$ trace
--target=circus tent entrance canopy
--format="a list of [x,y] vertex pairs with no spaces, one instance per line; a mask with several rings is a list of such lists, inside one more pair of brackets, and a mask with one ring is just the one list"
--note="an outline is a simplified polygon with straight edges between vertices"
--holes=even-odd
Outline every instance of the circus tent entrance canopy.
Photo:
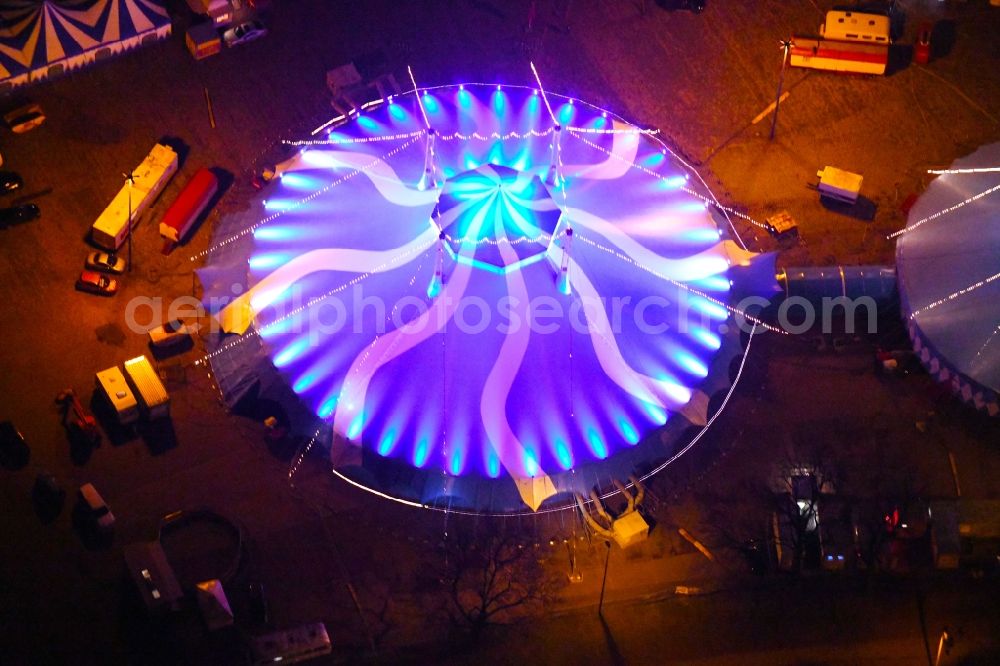
[[171,23],[162,0],[69,0],[57,3],[47,0],[4,0],[0,5],[0,92],[58,75],[150,42],[166,38],[171,32]]

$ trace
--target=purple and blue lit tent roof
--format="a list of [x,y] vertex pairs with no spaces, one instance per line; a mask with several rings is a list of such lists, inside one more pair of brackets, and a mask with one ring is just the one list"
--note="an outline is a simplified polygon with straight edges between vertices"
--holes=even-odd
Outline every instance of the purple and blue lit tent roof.
[[995,143],[955,162],[949,170],[981,170],[968,173],[948,173],[938,176],[909,212],[907,230],[900,235],[897,246],[897,268],[903,315],[907,319],[916,350],[932,374],[951,385],[964,400],[994,415],[1000,413],[997,396],[1000,391],[1000,260],[1000,171],[1000,143]]
[[[729,360],[740,351],[734,335],[726,335],[733,263],[748,263],[750,256],[724,236],[707,203],[712,195],[657,141],[600,109],[565,97],[549,96],[562,131],[556,132],[541,97],[530,88],[471,85],[424,90],[420,98],[434,133],[430,142],[414,94],[403,95],[310,142],[276,167],[280,176],[249,215],[257,222],[220,225],[207,275],[210,282],[244,264],[249,289],[217,313],[224,329],[262,338],[271,359],[304,404],[332,428],[338,442],[361,448],[369,482],[424,504],[445,496],[453,507],[506,512],[572,500],[573,493],[655,467],[684,447],[678,435],[692,424],[704,426],[709,396],[729,387]],[[206,298],[227,293],[206,287]]]

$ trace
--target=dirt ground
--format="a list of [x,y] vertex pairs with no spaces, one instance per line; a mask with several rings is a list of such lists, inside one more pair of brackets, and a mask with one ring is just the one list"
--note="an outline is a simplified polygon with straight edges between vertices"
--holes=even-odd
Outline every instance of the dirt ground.
[[[984,2],[899,2],[906,14],[902,53],[922,20],[936,20],[942,31],[941,52],[929,66],[905,65],[885,77],[855,77],[788,69],[775,141],[768,140],[770,118],[750,123],[774,99],[780,64],[779,40],[794,32],[813,32],[832,2],[709,1],[704,14],[662,11],[652,2],[613,0],[541,0],[532,30],[525,30],[529,1],[470,0],[273,3],[267,38],[196,63],[184,49],[185,3],[174,0],[175,32],[170,40],[14,94],[42,104],[48,122],[27,135],[0,134],[5,166],[25,177],[23,198],[43,207],[41,220],[0,232],[0,418],[14,420],[32,447],[27,465],[0,471],[0,649],[8,663],[115,663],[150,659],[155,653],[123,618],[129,582],[122,575],[121,546],[154,537],[160,517],[176,509],[208,506],[239,521],[250,539],[248,578],[265,582],[275,627],[323,619],[343,654],[366,650],[382,599],[397,593],[394,623],[381,639],[394,649],[435,636],[441,624],[421,621],[416,565],[449,527],[448,516],[381,502],[330,477],[319,456],[307,458],[291,486],[286,462],[266,448],[261,424],[226,414],[194,350],[167,364],[173,404],[170,431],[105,442],[94,450],[70,446],[53,402],[57,392],[72,385],[89,401],[95,371],[148,351],[143,337],[127,329],[122,305],[137,296],[175,297],[196,293],[191,256],[205,248],[217,217],[246,206],[250,165],[277,139],[301,133],[329,114],[323,72],[375,47],[384,49],[399,72],[412,65],[422,86],[474,80],[529,83],[531,57],[550,89],[606,106],[638,123],[657,127],[712,185],[719,198],[758,219],[785,209],[800,223],[800,241],[781,246],[748,224],[736,225],[754,250],[780,250],[779,265],[892,264],[893,245],[885,235],[903,225],[900,204],[928,184],[927,168],[940,166],[1000,138],[1000,10]],[[730,470],[776,453],[788,431],[837,423],[886,430],[888,445],[905,451],[926,477],[928,496],[954,494],[946,450],[953,450],[967,497],[1000,498],[997,428],[960,408],[924,375],[886,381],[875,376],[870,361],[877,339],[861,338],[836,351],[811,339],[769,336],[754,349],[751,371],[718,426],[721,452],[667,471],[657,498],[668,507],[675,495],[698,483],[725,484]],[[184,145],[182,168],[160,199],[170,202],[199,166],[217,166],[233,174],[233,184],[187,246],[162,256],[156,226],[165,208],[161,202],[135,234],[135,269],[116,298],[103,299],[74,292],[73,283],[89,247],[84,240],[90,225],[153,143],[166,136]],[[88,549],[71,524],[69,505],[78,484],[95,483],[119,518],[112,546]],[[826,164],[864,174],[863,194],[873,203],[872,220],[857,219],[824,208],[809,186]],[[61,515],[50,524],[38,520],[29,491],[40,470],[52,472],[70,497]],[[608,583],[625,597],[675,542],[655,532],[656,540],[629,576],[629,558],[616,552],[611,565],[623,574]],[[601,561],[592,548],[583,555],[586,585],[594,585]],[[535,527],[539,536],[572,531],[574,521]],[[196,644],[163,661],[195,658]],[[210,128],[205,93],[211,97],[217,128]],[[694,575],[679,564],[664,577]],[[918,431],[916,423],[931,418],[935,427]]]

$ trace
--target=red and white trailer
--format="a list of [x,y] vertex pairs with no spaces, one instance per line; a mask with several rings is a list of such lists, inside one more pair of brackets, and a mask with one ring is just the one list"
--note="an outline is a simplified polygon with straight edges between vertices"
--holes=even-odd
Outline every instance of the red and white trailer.
[[194,175],[177,197],[165,214],[160,223],[160,235],[165,239],[164,252],[169,252],[174,246],[182,241],[192,225],[202,214],[218,190],[218,179],[208,168],[201,168]]
[[789,62],[793,66],[832,71],[884,75],[887,66],[891,39],[892,20],[889,14],[847,10],[834,10],[826,13],[824,24],[819,27],[819,36],[793,36]]
[[809,37],[795,36],[792,41],[789,64],[792,66],[841,72],[884,75],[888,63],[889,43],[869,43],[832,40],[819,37]]

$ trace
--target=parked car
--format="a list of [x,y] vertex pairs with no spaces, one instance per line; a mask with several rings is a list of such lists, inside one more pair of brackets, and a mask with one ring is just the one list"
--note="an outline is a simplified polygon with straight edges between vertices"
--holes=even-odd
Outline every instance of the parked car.
[[38,473],[36,477],[32,492],[39,502],[51,505],[63,503],[64,492],[53,475],[44,471]]
[[40,216],[40,208],[35,204],[27,204],[18,206],[4,208],[0,208],[0,229],[34,220]]
[[44,123],[46,117],[39,104],[29,104],[18,108],[4,115],[4,120],[7,125],[13,132],[18,134],[27,132],[35,128]]
[[82,291],[95,294],[111,296],[118,292],[119,285],[118,280],[98,272],[85,270],[81,272],[80,278],[76,281],[76,289]]
[[11,421],[4,421],[0,423],[0,448],[5,449],[15,447],[28,447],[25,438]]
[[688,10],[694,13],[701,13],[705,7],[705,0],[656,0],[656,4],[661,8],[667,10],[675,10],[679,9]]
[[151,329],[148,332],[150,345],[155,348],[164,348],[171,347],[188,339],[195,331],[193,327],[187,325],[182,321],[178,319],[174,319]]
[[92,520],[99,530],[106,532],[114,528],[115,518],[109,507],[93,485],[94,484],[88,483],[79,488],[78,496],[82,504],[88,511]]
[[237,45],[255,40],[266,35],[267,31],[263,24],[255,20],[232,27],[226,30],[223,34],[223,40],[228,47],[232,47]]
[[23,180],[18,173],[6,171],[2,171],[0,174],[0,194],[6,194],[20,189],[23,185]]
[[2,421],[0,425],[0,466],[9,469],[22,469],[30,459],[30,449],[24,437],[11,421]]
[[119,274],[123,273],[126,267],[125,260],[112,253],[102,252],[92,252],[87,257],[85,263],[86,268],[92,270],[115,274]]
[[248,604],[247,604],[250,622],[253,625],[258,627],[270,625],[269,606],[262,583],[256,582],[250,582],[247,587]]

